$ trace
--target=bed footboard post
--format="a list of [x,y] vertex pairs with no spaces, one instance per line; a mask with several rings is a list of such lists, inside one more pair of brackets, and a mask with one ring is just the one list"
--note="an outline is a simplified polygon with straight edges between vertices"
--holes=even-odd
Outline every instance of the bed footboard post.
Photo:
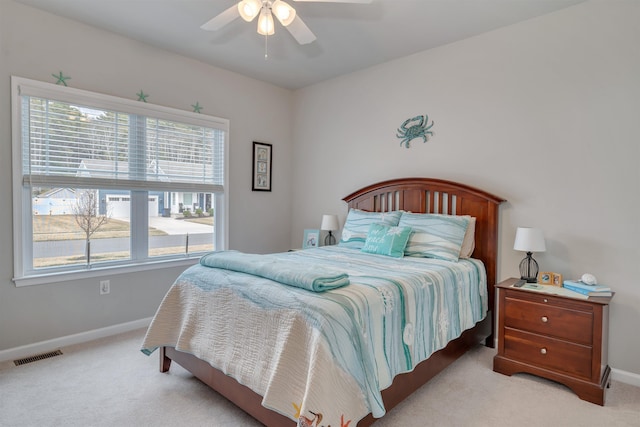
[[171,359],[166,356],[165,346],[159,348],[159,357],[160,367],[159,365],[160,372],[164,373],[169,371],[171,363]]

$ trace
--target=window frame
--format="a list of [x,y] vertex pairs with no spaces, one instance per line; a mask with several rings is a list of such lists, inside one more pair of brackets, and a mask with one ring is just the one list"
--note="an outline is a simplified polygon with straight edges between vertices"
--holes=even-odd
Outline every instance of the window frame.
[[[14,275],[13,280],[16,286],[34,285],[103,276],[107,274],[116,274],[192,265],[198,261],[203,253],[196,253],[163,257],[150,257],[147,250],[148,240],[140,238],[148,233],[148,223],[147,200],[149,192],[158,186],[156,182],[147,189],[142,188],[129,188],[132,201],[130,260],[93,264],[88,266],[61,267],[38,273],[35,269],[25,270],[27,256],[33,258],[32,244],[28,244],[28,239],[33,240],[32,221],[33,211],[31,207],[32,200],[29,187],[23,185],[23,156],[21,95],[25,90],[31,95],[60,101],[85,105],[199,126],[217,129],[224,131],[223,184],[217,192],[203,191],[212,193],[215,210],[214,233],[214,247],[218,250],[227,249],[228,242],[229,217],[227,213],[229,202],[229,120],[201,114],[69,87],[11,76],[12,142],[13,237]],[[133,209],[135,197],[143,201]],[[141,243],[134,247],[134,233],[138,234],[137,241]],[[141,249],[146,252],[146,256],[140,257]],[[105,183],[98,188],[107,188],[109,184]],[[176,191],[175,187],[165,191]]]

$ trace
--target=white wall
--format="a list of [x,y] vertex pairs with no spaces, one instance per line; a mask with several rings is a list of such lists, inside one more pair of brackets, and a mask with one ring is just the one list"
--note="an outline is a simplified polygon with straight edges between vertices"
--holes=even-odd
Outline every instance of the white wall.
[[[98,290],[99,278],[47,285],[16,288],[11,280],[13,276],[11,184],[10,75],[14,75],[54,83],[52,75],[61,71],[72,78],[67,82],[73,87],[133,99],[141,89],[149,95],[148,102],[187,110],[197,101],[203,108],[202,113],[230,119],[230,248],[254,252],[283,251],[289,249],[291,209],[291,118],[292,92],[188,59],[7,0],[0,0],[0,167],[0,240],[3,244],[0,259],[0,350],[7,349],[153,316],[165,292],[183,268],[165,269],[111,277],[111,294],[100,297]],[[273,144],[273,192],[251,192],[252,144],[254,140]]]
[[[322,213],[338,213],[344,222],[346,207],[341,198],[369,183],[397,177],[422,176],[442,178],[470,184],[507,199],[501,209],[499,279],[518,275],[518,263],[525,254],[512,250],[516,226],[532,226],[544,229],[548,251],[535,255],[543,270],[560,272],[571,279],[589,271],[617,292],[610,309],[610,364],[613,368],[640,375],[640,344],[636,330],[640,324],[640,252],[638,248],[640,207],[640,155],[637,124],[640,111],[640,1],[592,1],[503,29],[398,60],[296,91],[294,105],[293,201],[292,245],[300,244],[303,228],[318,228]],[[435,136],[428,144],[416,139],[410,149],[400,147],[395,131],[405,119],[427,113],[435,122]]]

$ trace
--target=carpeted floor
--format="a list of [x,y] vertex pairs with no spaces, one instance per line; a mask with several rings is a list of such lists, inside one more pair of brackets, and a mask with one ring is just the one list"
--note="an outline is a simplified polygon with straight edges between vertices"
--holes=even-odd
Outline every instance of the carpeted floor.
[[[11,361],[0,364],[0,426],[234,426],[259,426],[261,425],[175,364],[167,375],[159,373],[157,351],[150,358],[138,351],[145,330],[139,330],[85,344],[61,349],[64,355],[16,367]],[[376,423],[376,427],[416,426],[640,426],[640,388],[614,381],[608,393],[606,405],[602,407],[580,400],[567,387],[523,373],[509,377],[492,372],[492,360],[495,350],[479,346],[464,356]]]

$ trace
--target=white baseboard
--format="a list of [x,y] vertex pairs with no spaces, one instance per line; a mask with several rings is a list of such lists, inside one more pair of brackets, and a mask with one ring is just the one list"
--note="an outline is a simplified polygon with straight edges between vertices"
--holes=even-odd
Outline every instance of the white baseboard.
[[617,381],[638,387],[640,387],[640,375],[633,373],[612,368],[611,378],[616,381]]
[[73,345],[94,340],[150,326],[149,325],[152,319],[150,316],[149,318],[142,319],[80,333],[22,346],[0,351],[0,362],[18,359],[38,354],[55,350],[66,346]]

